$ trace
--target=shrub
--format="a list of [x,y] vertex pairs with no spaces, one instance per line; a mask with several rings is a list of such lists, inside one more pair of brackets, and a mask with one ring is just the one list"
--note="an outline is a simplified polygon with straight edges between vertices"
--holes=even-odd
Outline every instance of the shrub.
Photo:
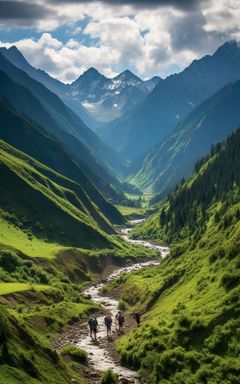
[[100,291],[102,295],[103,293],[103,295],[107,293],[108,293],[109,289],[105,284],[101,289]]
[[5,252],[0,254],[0,266],[8,272],[10,273],[14,271],[15,271],[16,267],[20,264],[19,259],[17,256],[9,251],[7,251]]
[[107,369],[107,371],[103,373],[101,381],[101,384],[116,384],[118,380],[118,375],[114,373],[110,368],[108,371]]
[[239,284],[240,284],[240,276],[238,271],[228,271],[222,276],[221,283],[226,289],[231,289],[235,287]]
[[118,305],[118,309],[124,311],[126,310],[126,305],[124,301],[122,300],[120,300]]
[[62,348],[61,353],[62,356],[68,356],[72,360],[79,363],[86,363],[87,359],[87,352],[82,349],[76,347],[72,345],[69,345]]

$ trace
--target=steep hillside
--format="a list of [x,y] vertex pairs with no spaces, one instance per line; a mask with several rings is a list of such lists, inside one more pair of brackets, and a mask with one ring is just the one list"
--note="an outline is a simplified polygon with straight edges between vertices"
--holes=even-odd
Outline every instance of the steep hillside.
[[[77,161],[71,157],[61,144],[38,126],[34,122],[30,122],[26,117],[18,114],[6,100],[0,100],[0,138],[16,148],[28,154],[57,172],[77,182],[94,203],[112,223],[122,223],[123,221],[121,216],[114,206],[107,202],[103,196],[89,179],[82,171],[82,168],[86,173],[86,168],[81,166],[81,162]],[[91,178],[91,173],[89,174]]]
[[184,119],[194,108],[217,91],[222,87],[230,82],[239,80],[240,76],[240,48],[237,42],[234,41],[226,43],[222,46],[211,56],[206,56],[199,60],[196,60],[181,73],[172,75],[163,81],[159,82],[153,90],[141,104],[132,112],[129,115],[117,120],[105,127],[103,137],[108,144],[119,151],[122,155],[131,160],[134,160],[147,151],[174,129],[180,120]]
[[240,125],[240,81],[237,82],[227,85],[210,98],[204,102],[198,107],[178,126],[174,132],[170,134],[146,156],[142,162],[137,166],[137,170],[130,180],[144,190],[146,188],[150,190],[154,193],[159,193],[161,197],[165,195],[170,191],[183,179],[191,175],[193,171],[195,162],[208,152],[212,145],[223,140]]
[[123,299],[136,309],[146,312],[140,327],[120,340],[118,347],[124,363],[141,369],[142,374],[151,384],[159,383],[168,384],[179,383],[186,384],[215,383],[238,384],[240,375],[239,353],[240,347],[240,299],[240,221],[240,205],[239,201],[240,191],[240,129],[223,144],[215,147],[212,154],[197,164],[197,171],[189,181],[184,184],[165,202],[157,213],[151,217],[135,231],[135,235],[174,244],[170,256],[162,262],[160,266],[136,273],[119,280],[117,285],[121,290]]
[[[77,155],[77,148],[79,154],[79,142],[82,147],[86,147],[85,152],[91,154],[95,159],[95,163],[99,163],[107,168],[111,174],[111,172],[121,172],[124,168],[124,164],[116,153],[102,142],[97,135],[86,126],[76,114],[61,101],[59,97],[50,91],[40,83],[31,78],[23,71],[12,64],[0,53],[0,70],[6,73],[13,81],[29,90],[42,105],[45,110],[51,118],[51,124],[44,120],[37,120],[44,128],[52,133],[68,146],[69,150]],[[31,109],[29,108],[23,111],[24,112],[31,117]],[[88,154],[89,161],[93,161]],[[17,109],[16,105],[13,106]],[[86,164],[88,161],[86,158]]]
[[0,356],[0,380],[1,384],[13,384],[20,383],[38,384],[42,383],[57,384],[70,384],[73,379],[76,384],[79,384],[83,382],[79,375],[67,366],[56,352],[49,348],[34,335],[32,331],[20,322],[1,305],[0,308],[0,339],[1,343]]
[[112,243],[100,229],[101,227],[110,232],[113,232],[110,225],[103,215],[91,201],[83,190],[80,185],[58,174],[30,157],[1,141],[0,143],[1,203],[1,242],[8,245],[17,244],[18,240],[18,235],[14,232],[19,232],[20,237],[25,234],[25,238],[34,238],[52,243],[56,243],[67,246],[73,246],[85,248],[94,248],[109,247]]
[[8,98],[18,112],[22,113],[41,125],[45,130],[59,139],[66,149],[75,159],[81,168],[97,186],[105,196],[111,198],[114,202],[122,199],[121,193],[116,192],[115,186],[119,187],[119,182],[101,163],[87,146],[73,136],[59,128],[57,124],[40,102],[31,92],[31,91],[11,80],[5,72],[0,71],[0,80],[1,82],[0,95]]

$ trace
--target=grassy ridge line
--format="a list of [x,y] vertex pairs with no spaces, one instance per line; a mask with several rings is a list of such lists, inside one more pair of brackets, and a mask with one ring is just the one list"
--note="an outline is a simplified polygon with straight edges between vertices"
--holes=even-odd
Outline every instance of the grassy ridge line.
[[36,285],[38,284],[32,285],[24,283],[0,283],[0,295],[3,295],[15,292],[18,292],[32,290],[47,290],[52,288],[47,285]]
[[[0,157],[1,165],[1,208],[3,213],[3,219],[7,220],[19,228],[29,230],[35,237],[64,245],[82,246],[86,248],[111,247],[111,241],[106,234],[99,229],[93,219],[86,211],[80,197],[77,196],[74,191],[67,189],[56,183],[49,177],[56,176],[54,172],[37,162],[2,142],[0,146],[1,153]],[[48,177],[43,173],[48,172]],[[14,193],[18,190],[18,196]],[[61,176],[57,175],[61,180]]]
[[[18,174],[26,176],[26,172],[22,172],[25,168],[28,174],[36,173],[37,175],[36,181],[41,183],[43,187],[47,188],[47,192],[53,192],[54,193],[59,191],[58,196],[64,198],[65,202],[68,203],[68,201],[75,207],[79,210],[88,215],[90,220],[93,217],[98,225],[103,226],[105,230],[112,231],[110,222],[103,214],[100,210],[91,200],[78,183],[64,176],[63,176],[35,160],[22,152],[15,149],[2,141],[0,141],[1,147],[4,151],[6,155],[4,157],[6,162],[6,157],[8,155],[8,159],[13,167],[13,169],[17,169]],[[32,177],[30,182],[34,182],[34,177]],[[30,177],[26,179],[30,181]],[[87,220],[88,216],[84,218]],[[53,187],[50,188],[52,183]],[[39,185],[36,182],[35,185]]]
[[[95,180],[90,170],[86,170],[84,166],[77,157],[72,157],[60,142],[36,123],[34,116],[34,121],[30,121],[27,117],[16,112],[8,100],[0,98],[0,138],[10,145],[27,154],[53,170],[65,176],[65,185],[70,186],[67,182],[69,178],[77,183],[78,188],[76,193],[83,198],[86,194],[90,200],[96,204],[98,208],[111,222],[120,224],[124,221],[119,213],[104,197],[99,191],[96,186],[101,187],[98,183],[102,184],[106,183],[106,179],[102,183],[98,174],[98,180]],[[26,105],[26,99],[19,96],[19,89],[18,87],[11,93],[16,96],[19,101],[25,100],[23,105]],[[79,146],[78,150],[84,158],[82,150]],[[109,185],[109,190],[110,197],[113,191]],[[89,204],[86,199],[84,204],[89,208]],[[31,109],[28,105],[32,105],[27,102],[27,110]],[[9,92],[9,83],[6,87]],[[106,184],[103,190],[107,191]],[[0,74],[1,79],[1,71]]]

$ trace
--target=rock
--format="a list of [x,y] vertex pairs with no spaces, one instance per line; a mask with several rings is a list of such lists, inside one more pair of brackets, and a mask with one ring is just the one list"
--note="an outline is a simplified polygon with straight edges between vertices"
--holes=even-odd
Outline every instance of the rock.
[[118,381],[119,384],[129,384],[130,383],[129,379],[128,379],[124,377],[120,377],[120,379]]
[[84,299],[85,298],[89,300],[93,297],[92,296],[91,294],[88,294],[84,295]]

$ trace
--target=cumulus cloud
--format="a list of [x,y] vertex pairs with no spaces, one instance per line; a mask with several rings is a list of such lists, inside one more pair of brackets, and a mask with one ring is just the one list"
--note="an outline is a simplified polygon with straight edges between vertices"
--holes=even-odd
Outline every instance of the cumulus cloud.
[[[18,17],[17,25],[26,24],[28,18],[30,25],[34,24],[37,30],[43,32],[40,38],[34,36],[30,39],[24,39],[14,42],[17,46],[34,66],[42,68],[54,76],[64,81],[72,81],[80,74],[90,66],[94,66],[106,75],[110,76],[128,68],[145,78],[155,75],[166,76],[172,72],[183,69],[194,59],[212,52],[225,41],[234,38],[240,38],[239,20],[240,14],[239,0],[108,0],[38,0],[34,3],[26,0],[0,1],[0,14],[2,5],[3,12],[0,17],[0,26],[6,18],[8,25]],[[63,43],[60,38],[54,38],[56,28],[65,28]],[[7,9],[6,3],[11,4]],[[20,3],[24,7],[19,9]]]
[[87,47],[79,43],[73,39],[68,40],[65,45],[49,33],[43,33],[39,40],[28,39],[24,39],[10,43],[0,42],[0,46],[4,46],[8,48],[14,44],[23,54],[30,63],[37,68],[40,68],[46,71],[53,76],[65,82],[70,82],[74,80],[82,73],[90,67],[94,66],[107,76],[113,76],[117,74],[111,70],[111,66],[116,65],[119,60],[119,55],[117,51],[107,47]]

